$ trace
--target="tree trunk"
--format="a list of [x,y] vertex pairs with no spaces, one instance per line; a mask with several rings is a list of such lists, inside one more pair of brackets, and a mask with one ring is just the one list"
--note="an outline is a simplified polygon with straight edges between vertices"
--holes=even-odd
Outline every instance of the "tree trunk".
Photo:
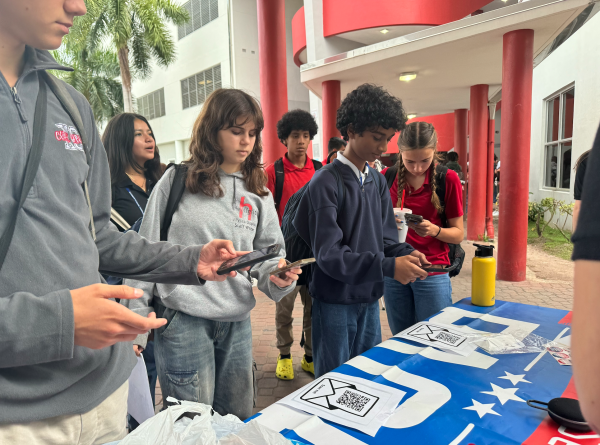
[[131,75],[128,56],[129,52],[127,45],[126,45],[118,49],[118,55],[120,70],[122,84],[123,94],[124,108],[124,112],[134,112],[133,106],[133,102],[131,90]]

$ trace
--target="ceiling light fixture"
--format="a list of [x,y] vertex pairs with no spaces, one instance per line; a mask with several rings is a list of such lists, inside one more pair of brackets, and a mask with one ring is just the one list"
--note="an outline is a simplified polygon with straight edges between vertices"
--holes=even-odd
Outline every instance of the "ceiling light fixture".
[[390,31],[388,29],[384,29],[380,31],[380,33],[385,34],[386,34]]
[[407,117],[409,120],[413,119],[418,115],[414,114],[408,114]]
[[406,72],[408,73],[404,73],[400,74],[399,79],[401,81],[408,82],[415,79],[417,76],[417,74],[413,72]]

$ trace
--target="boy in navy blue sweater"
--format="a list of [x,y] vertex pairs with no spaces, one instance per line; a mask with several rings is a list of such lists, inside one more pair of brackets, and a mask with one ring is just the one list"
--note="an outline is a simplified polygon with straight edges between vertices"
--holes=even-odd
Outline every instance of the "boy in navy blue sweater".
[[313,268],[309,291],[313,298],[312,318],[313,354],[316,378],[382,342],[378,300],[383,295],[384,277],[391,277],[404,284],[428,277],[420,266],[429,264],[424,256],[405,243],[398,243],[398,232],[390,196],[383,176],[366,163],[374,161],[387,150],[387,144],[396,132],[404,128],[406,119],[401,101],[375,85],[365,84],[348,94],[337,111],[337,127],[348,145],[333,163],[342,177],[346,191],[342,211],[338,214],[338,186],[332,172],[321,170],[315,174],[299,205],[294,224],[299,234],[311,247],[317,261]]

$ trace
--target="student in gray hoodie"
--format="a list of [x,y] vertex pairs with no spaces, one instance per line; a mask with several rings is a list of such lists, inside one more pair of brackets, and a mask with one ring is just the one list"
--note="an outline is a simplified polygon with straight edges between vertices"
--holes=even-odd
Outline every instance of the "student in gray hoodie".
[[[135,363],[131,342],[138,334],[163,325],[167,320],[156,319],[154,313],[145,318],[114,302],[111,298],[135,298],[143,292],[124,286],[103,285],[99,270],[113,275],[157,282],[201,285],[199,278],[216,280],[215,270],[223,259],[235,256],[231,242],[217,241],[201,246],[187,247],[147,241],[135,233],[121,234],[109,220],[111,196],[109,169],[105,152],[97,132],[91,108],[82,94],[65,85],[82,117],[90,158],[88,162],[76,124],[43,79],[43,70],[68,70],[55,62],[46,49],[58,48],[74,17],[86,13],[83,0],[44,0],[6,1],[0,2],[0,201],[0,239],[4,236],[15,212],[17,217],[15,230],[0,272],[0,444],[41,444],[104,443],[121,438],[126,434],[125,423],[128,378]],[[40,132],[43,149],[39,167],[22,207],[18,207],[24,180],[25,165],[32,148],[35,109],[40,89],[47,91],[46,109],[45,130]],[[89,190],[89,201],[83,187],[85,180]]]
[[[216,237],[231,239],[235,248],[241,251],[260,249],[277,243],[283,246],[278,257],[264,262],[220,285],[207,284],[201,288],[192,286],[151,285],[134,281],[126,283],[144,289],[144,296],[138,300],[124,300],[123,304],[143,316],[153,311],[169,321],[155,332],[155,355],[159,379],[164,399],[169,396],[210,405],[222,415],[233,414],[244,420],[252,414],[253,404],[252,341],[250,312],[255,305],[251,278],[257,278],[259,289],[276,302],[294,290],[300,269],[295,269],[283,278],[268,275],[271,271],[286,264],[283,238],[272,196],[266,187],[266,178],[261,163],[262,148],[260,134],[263,127],[263,117],[258,102],[243,91],[234,89],[220,89],[210,95],[194,125],[190,148],[191,158],[187,163],[186,188],[170,225],[167,240],[178,244],[194,245]],[[166,208],[175,170],[171,167],[157,184],[149,201],[139,233],[149,240],[160,240],[160,227]],[[144,348],[148,336],[142,335],[134,343],[134,349]]]

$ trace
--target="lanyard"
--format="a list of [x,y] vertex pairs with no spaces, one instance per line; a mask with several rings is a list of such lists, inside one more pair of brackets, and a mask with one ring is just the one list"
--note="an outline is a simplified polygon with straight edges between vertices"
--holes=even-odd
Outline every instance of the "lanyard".
[[131,191],[127,186],[126,189],[138,207],[143,217],[144,215],[144,211],[141,207],[137,200],[134,196]]

